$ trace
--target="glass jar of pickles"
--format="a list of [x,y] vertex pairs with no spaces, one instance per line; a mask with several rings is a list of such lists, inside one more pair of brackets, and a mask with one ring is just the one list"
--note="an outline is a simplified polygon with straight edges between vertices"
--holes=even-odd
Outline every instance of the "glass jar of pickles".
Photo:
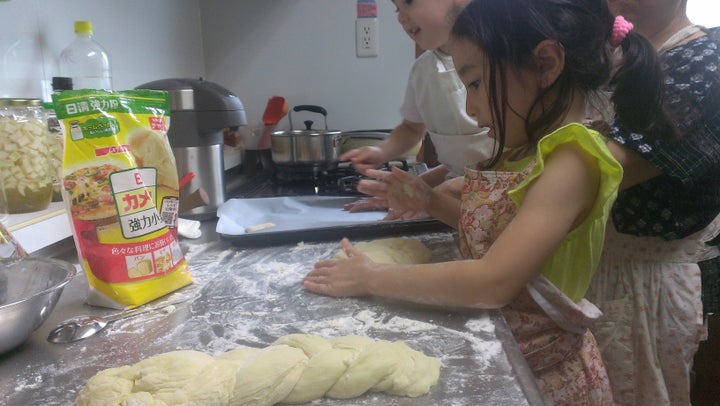
[[37,99],[22,99],[0,98],[0,172],[5,190],[7,201],[7,209],[10,214],[30,212],[44,210],[49,206],[52,195],[52,174],[48,159],[49,137],[45,115],[41,100]]

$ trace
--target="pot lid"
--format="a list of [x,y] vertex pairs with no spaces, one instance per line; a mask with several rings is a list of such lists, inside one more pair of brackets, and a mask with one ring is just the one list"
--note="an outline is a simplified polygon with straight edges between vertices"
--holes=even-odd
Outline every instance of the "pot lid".
[[[327,122],[327,110],[321,106],[311,105],[297,105],[289,113],[288,117],[290,125],[290,130],[286,131],[277,131],[272,134],[276,136],[314,136],[337,135],[341,134],[341,131],[337,130],[329,130]],[[307,111],[319,114],[323,116],[325,129],[313,129],[312,127],[314,123],[312,120],[307,120],[303,121],[305,128],[304,130],[294,129],[292,119],[292,111],[298,112],[301,111]]]
[[[340,135],[342,132],[338,130],[330,130],[312,129],[311,126],[304,130],[293,129],[285,131],[276,131],[271,134],[274,136],[329,136]],[[313,121],[307,120],[311,123]]]

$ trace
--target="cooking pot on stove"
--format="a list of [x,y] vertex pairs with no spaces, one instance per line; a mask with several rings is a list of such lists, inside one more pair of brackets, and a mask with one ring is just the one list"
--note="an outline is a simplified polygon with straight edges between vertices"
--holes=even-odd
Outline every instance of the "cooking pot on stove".
[[[387,139],[392,131],[391,129],[376,129],[372,130],[362,130],[346,131],[342,132],[341,137],[339,155],[341,155],[353,149],[369,146],[377,146],[386,139]],[[421,143],[419,143],[407,151],[391,159],[394,160],[401,161],[403,160],[414,159],[418,153]]]
[[345,131],[341,133],[340,147],[338,153],[341,155],[351,150],[367,146],[376,146],[386,139],[389,135],[391,130],[356,130],[352,131]]
[[[273,162],[277,165],[305,165],[326,166],[336,162],[340,152],[341,131],[328,130],[327,119],[327,110],[321,106],[309,105],[297,105],[290,111],[288,117],[290,125],[290,130],[273,132],[271,136],[271,150]],[[313,129],[313,120],[304,120],[305,130],[294,129],[292,121],[292,111],[296,112],[303,111],[308,111],[320,114],[324,117],[325,130]]]

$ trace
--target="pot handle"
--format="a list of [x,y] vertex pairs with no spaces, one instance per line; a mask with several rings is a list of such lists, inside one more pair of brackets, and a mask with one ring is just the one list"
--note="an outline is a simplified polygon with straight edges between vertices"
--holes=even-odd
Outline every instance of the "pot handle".
[[[291,110],[296,112],[303,111],[308,111],[323,115],[325,124],[325,130],[328,130],[327,119],[327,110],[323,107],[315,105],[297,105]],[[293,129],[291,111],[288,116],[289,121],[291,130]]]
[[321,114],[326,117],[327,117],[327,110],[324,108],[320,106],[314,105],[298,105],[293,108],[293,111],[297,112],[302,111],[308,111],[316,113]]

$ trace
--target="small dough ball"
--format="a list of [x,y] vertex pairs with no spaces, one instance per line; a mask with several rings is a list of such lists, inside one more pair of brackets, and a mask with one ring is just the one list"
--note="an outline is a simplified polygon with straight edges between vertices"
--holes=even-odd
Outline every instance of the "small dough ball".
[[246,233],[250,233],[262,230],[268,228],[275,227],[276,225],[275,224],[270,222],[266,222],[261,224],[253,225],[246,227],[245,228]]
[[[432,255],[430,251],[421,241],[414,239],[413,238],[391,238],[379,239],[367,242],[359,242],[353,245],[375,262],[387,264],[416,264],[427,263],[431,261]],[[335,256],[335,258],[341,259],[347,257],[344,251],[340,250]]]

